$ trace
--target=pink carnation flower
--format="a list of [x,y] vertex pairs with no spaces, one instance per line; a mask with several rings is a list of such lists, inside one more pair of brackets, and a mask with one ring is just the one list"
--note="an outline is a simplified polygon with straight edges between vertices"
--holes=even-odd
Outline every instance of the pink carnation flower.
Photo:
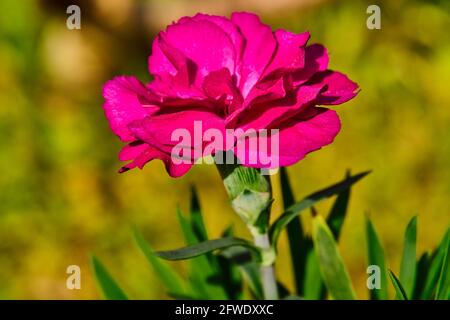
[[[119,171],[123,172],[136,167],[142,168],[149,160],[158,159],[163,161],[170,176],[177,177],[186,173],[194,163],[174,163],[171,153],[178,141],[172,141],[171,136],[174,130],[181,128],[188,129],[194,136],[194,121],[201,121],[203,131],[213,128],[225,133],[225,129],[278,129],[276,136],[272,135],[267,139],[277,139],[279,145],[278,164],[283,167],[294,164],[311,152],[331,143],[340,129],[340,121],[335,111],[317,106],[342,104],[356,96],[358,85],[347,78],[344,74],[328,69],[328,56],[325,48],[317,44],[307,46],[309,33],[296,34],[280,29],[273,32],[269,26],[262,23],[256,15],[248,13],[233,13],[230,20],[224,17],[199,14],[193,17],[184,17],[158,34],[153,43],[152,52],[148,60],[150,73],[155,79],[147,85],[130,76],[121,76],[107,82],[103,89],[104,109],[111,128],[122,141],[128,143],[119,154],[120,161],[130,161]],[[231,147],[242,164],[255,167],[266,167],[262,164],[247,163],[248,151],[240,152]]]

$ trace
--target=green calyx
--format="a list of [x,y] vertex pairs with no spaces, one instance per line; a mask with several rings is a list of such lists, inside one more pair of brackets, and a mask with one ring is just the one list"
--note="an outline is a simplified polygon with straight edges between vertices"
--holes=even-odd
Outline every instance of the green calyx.
[[270,214],[270,208],[273,201],[270,180],[268,176],[262,175],[259,169],[244,167],[240,165],[226,165],[218,164],[217,166],[222,177],[223,182],[230,199],[233,208],[249,228],[256,229],[262,233],[266,232]]

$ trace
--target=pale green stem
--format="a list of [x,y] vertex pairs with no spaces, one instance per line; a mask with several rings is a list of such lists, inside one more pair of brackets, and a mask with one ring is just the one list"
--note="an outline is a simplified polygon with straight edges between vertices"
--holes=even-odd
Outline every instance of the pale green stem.
[[260,272],[263,289],[264,297],[267,300],[275,300],[279,299],[276,279],[274,266],[275,254],[273,248],[271,247],[269,237],[267,233],[262,234],[254,232],[256,233],[253,233],[255,245],[261,249],[262,253],[262,260],[260,268]]

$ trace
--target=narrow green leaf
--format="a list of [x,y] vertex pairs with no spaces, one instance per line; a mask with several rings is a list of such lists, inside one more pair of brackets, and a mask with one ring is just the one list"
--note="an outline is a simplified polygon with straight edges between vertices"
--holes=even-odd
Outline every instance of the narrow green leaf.
[[450,237],[450,229],[448,229],[442,240],[440,244],[433,254],[431,260],[424,286],[420,296],[421,299],[431,299],[435,297],[435,293],[440,274],[445,254],[447,241],[449,241]]
[[284,299],[290,295],[290,293],[288,289],[282,282],[278,281],[276,282],[277,286],[277,289],[279,297],[278,299],[284,300]]
[[[303,290],[298,293],[305,297],[305,299],[312,300],[316,300],[325,299],[326,295],[326,291],[320,273],[317,258],[313,248],[313,244],[311,239],[305,238],[302,247],[302,252],[305,252],[305,268],[303,284]],[[347,210],[350,196],[350,191],[351,187],[338,193],[337,197],[327,218],[327,223],[331,231],[337,242],[338,241]],[[347,171],[346,178],[350,178],[350,172]]]
[[240,265],[248,263],[253,261],[254,260],[251,251],[244,247],[238,246],[234,246],[221,250],[219,254],[234,262],[235,264]]
[[308,238],[306,242],[306,250],[307,254],[306,259],[304,290],[304,298],[308,300],[320,300],[325,298],[326,292],[324,284],[322,278],[318,260],[314,248],[313,244],[312,239]]
[[192,225],[188,218],[185,217],[181,212],[179,208],[178,206],[176,214],[180,226],[186,243],[189,244],[194,244],[198,242],[199,242],[192,228]]
[[[321,277],[317,258],[314,250],[312,241],[310,238],[306,238],[304,242],[302,251],[306,252],[306,258],[303,291],[299,292],[305,299],[312,300],[320,300],[326,298],[326,290],[323,281]],[[337,242],[339,238],[343,223],[345,218],[349,200],[351,186],[337,194],[337,197],[333,205],[330,213],[327,219],[327,223]],[[350,172],[348,172],[346,178],[350,177]]]
[[336,300],[351,300],[355,299],[355,294],[349,276],[339,252],[334,238],[323,217],[317,215],[313,221],[313,238],[314,246],[323,280],[331,296]]
[[197,239],[197,242],[200,242],[208,240],[208,237],[205,225],[203,219],[200,207],[198,196],[195,188],[193,186],[191,189],[191,204],[190,209],[192,229]]
[[448,236],[447,239],[447,243],[444,255],[444,257],[438,282],[436,296],[436,300],[450,300],[450,244],[450,239]]
[[224,257],[220,255],[215,255],[214,257],[217,262],[219,270],[217,277],[215,282],[222,287],[226,294],[226,298],[233,300],[238,300],[242,299],[243,293],[243,278],[238,267],[229,260]]
[[116,282],[109,273],[101,262],[95,256],[91,256],[91,265],[94,275],[101,290],[106,300],[127,300],[128,298],[127,296]]
[[[294,273],[294,277],[296,288],[296,292],[302,296],[304,293],[304,286],[305,272],[306,256],[308,253],[306,250],[305,238],[301,222],[299,217],[293,219],[288,224],[286,229],[289,243],[291,262]],[[283,202],[284,211],[295,203],[294,196],[289,181],[286,168],[281,166],[280,171],[280,176],[281,190]]]
[[224,229],[221,234],[221,237],[233,237],[234,235],[234,226],[232,225],[230,225]]
[[424,252],[421,256],[417,263],[416,270],[416,278],[414,292],[412,298],[411,296],[411,300],[416,300],[420,299],[421,294],[424,288],[428,272],[430,266],[431,258],[429,252]]
[[263,299],[263,293],[262,284],[260,280],[260,276],[259,267],[257,263],[253,262],[251,263],[247,263],[239,266],[240,269],[245,280],[249,285],[250,289],[252,292],[255,298],[260,300]]
[[174,250],[160,251],[155,253],[162,258],[169,260],[179,260],[188,259],[199,256],[206,253],[211,252],[215,250],[222,249],[233,246],[243,246],[251,249],[258,252],[258,249],[245,239],[235,238],[218,238],[220,239],[210,240],[192,245],[182,248]]
[[342,181],[327,188],[323,189],[308,196],[299,202],[293,205],[286,211],[275,221],[270,229],[270,233],[271,239],[273,244],[276,245],[279,235],[284,228],[296,217],[304,210],[309,208],[318,202],[332,196],[337,194],[348,188],[371,172],[367,171],[347,178]]
[[[213,282],[213,280],[218,278],[218,272],[220,271],[214,258],[209,254],[205,254],[194,258],[189,261],[189,278],[191,286],[200,297],[204,299],[226,299],[225,291],[221,285]],[[182,214],[178,207],[177,212],[178,220],[182,230],[185,240],[188,245],[193,245],[199,243],[199,239],[195,233],[194,228],[194,224],[186,217]],[[198,270],[202,270],[202,272],[198,272]]]
[[385,256],[384,250],[373,225],[369,218],[367,216],[366,223],[366,232],[368,251],[368,265],[374,265],[379,267],[380,271],[380,289],[375,288],[370,290],[370,295],[372,300],[387,300],[388,298],[387,280]]
[[135,228],[133,231],[135,240],[138,246],[148,261],[159,278],[165,286],[167,291],[173,294],[181,295],[186,294],[186,285],[183,280],[178,273],[173,270],[166,262],[157,257],[141,233]]
[[410,221],[406,229],[404,239],[403,255],[400,268],[400,280],[408,298],[413,296],[416,277],[416,248],[417,226],[417,217],[413,217]]
[[237,265],[245,281],[248,285],[255,299],[263,299],[263,293],[258,264],[252,260],[252,252],[244,247],[235,246],[227,248],[221,251],[220,254],[228,259]]
[[396,298],[399,300],[408,300],[407,295],[400,281],[390,269],[389,271],[389,275],[392,283],[395,289],[396,293]]
[[[341,229],[344,222],[347,211],[350,196],[351,186],[350,188],[345,189],[339,193],[334,203],[330,213],[327,219],[327,223],[335,239],[338,241],[340,234]],[[350,172],[347,172],[346,176],[347,180],[350,176]]]
[[[243,278],[240,271],[238,266],[229,259],[228,259],[222,255],[215,255],[211,254],[214,261],[217,261],[216,265],[218,270],[219,270],[217,279],[218,284],[222,285],[227,295],[227,298],[233,300],[238,300],[242,299],[243,295]],[[221,237],[233,237],[234,235],[232,226],[231,225],[222,232]],[[228,249],[239,248],[243,248],[241,247],[231,247]]]

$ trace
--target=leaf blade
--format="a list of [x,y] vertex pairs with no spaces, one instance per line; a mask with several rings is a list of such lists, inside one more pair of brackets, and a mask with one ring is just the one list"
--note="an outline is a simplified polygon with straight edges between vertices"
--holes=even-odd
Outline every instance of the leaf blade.
[[180,275],[173,270],[168,264],[158,258],[151,248],[148,243],[140,232],[135,228],[134,228],[133,232],[135,240],[139,248],[146,258],[149,263],[152,267],[158,277],[165,286],[168,292],[181,295],[186,293],[186,285]]
[[105,267],[100,261],[99,259],[92,255],[91,260],[91,266],[98,285],[100,288],[106,300],[128,300],[127,296],[110,274]]
[[370,290],[371,299],[380,300],[387,300],[388,298],[386,269],[385,255],[384,250],[377,234],[374,226],[369,218],[367,216],[366,221],[366,232],[368,251],[368,265],[377,265],[380,269],[380,289],[374,289]]
[[416,277],[417,266],[416,261],[416,251],[417,229],[417,218],[415,215],[410,221],[405,231],[403,252],[400,269],[400,280],[406,293],[407,297],[412,297],[414,290],[415,283]]
[[431,259],[429,252],[424,252],[420,257],[417,263],[416,279],[415,284],[414,292],[411,298],[411,299],[416,300],[420,298],[421,293],[424,289],[424,287],[430,265]]
[[389,271],[389,275],[392,283],[395,289],[396,293],[397,293],[396,298],[400,300],[408,300],[408,297],[400,281],[390,269]]
[[[334,203],[330,213],[327,219],[327,223],[332,233],[336,240],[339,240],[340,232],[345,219],[348,207],[350,196],[351,186],[341,191],[338,195]],[[346,178],[350,178],[350,172],[347,172]]]
[[251,243],[244,239],[238,238],[224,237],[226,238],[221,238],[202,242],[181,248],[173,250],[164,251],[160,251],[156,252],[158,256],[167,260],[182,260],[191,258],[199,256],[209,252],[234,246],[243,246],[251,249],[258,252],[258,249],[254,247]]
[[[216,260],[211,254],[207,253],[207,254],[196,257],[190,260],[188,276],[192,286],[195,290],[202,298],[209,299],[219,298],[224,299],[226,298],[225,291],[223,287],[216,283],[213,283],[212,279],[217,279],[220,272],[220,269]],[[198,204],[191,203],[191,210],[190,219],[182,214],[179,208],[177,208],[177,217],[183,233],[187,245],[193,245],[199,243],[202,237],[206,237],[206,233],[202,235],[196,232],[196,223],[203,223],[200,210],[199,210]],[[199,216],[197,222],[192,221],[193,217],[198,214]],[[191,211],[196,209],[197,213]],[[201,273],[197,272],[202,269]]]
[[306,242],[306,248],[307,253],[306,260],[305,272],[304,291],[304,298],[307,300],[320,300],[325,298],[326,293],[325,286],[323,282],[321,273],[319,269],[319,263],[313,245],[312,239],[308,238]]
[[446,300],[450,299],[450,243],[450,238],[447,238],[447,244],[442,265],[438,283],[437,288],[436,296],[436,300]]
[[450,236],[450,229],[448,229],[443,238],[440,244],[432,256],[432,260],[431,260],[424,286],[420,296],[421,299],[432,299],[435,295],[435,290],[437,286],[445,253],[446,248],[446,244]]
[[351,283],[350,278],[339,252],[334,237],[322,216],[315,216],[313,222],[313,238],[314,246],[323,280],[331,296],[337,300],[354,300],[356,297]]
[[247,248],[241,247],[232,247],[222,250],[220,254],[231,261],[237,265],[242,275],[249,287],[252,293],[256,299],[263,299],[263,292],[262,285],[260,279],[259,270],[258,266],[256,262],[252,261],[252,257],[251,253]]
[[296,217],[303,211],[311,207],[318,202],[325,199],[337,194],[342,191],[348,188],[352,185],[357,182],[370,173],[370,171],[366,171],[347,178],[342,181],[331,186],[309,195],[300,201],[293,205],[286,211],[275,221],[270,229],[270,236],[273,244],[276,245],[276,243],[282,230],[286,227],[288,223],[292,221]]
[[[305,271],[307,253],[304,233],[300,218],[298,217],[287,224],[287,229],[286,229],[288,238],[292,269],[293,269],[296,292],[300,295],[304,295]],[[293,192],[289,181],[287,171],[285,167],[280,167],[280,178],[281,190],[283,201],[283,209],[286,210],[295,203]]]
[[198,242],[200,242],[208,240],[208,236],[207,232],[202,215],[200,207],[199,199],[198,194],[195,188],[191,186],[191,202],[190,211],[192,228],[193,232],[197,238]]

